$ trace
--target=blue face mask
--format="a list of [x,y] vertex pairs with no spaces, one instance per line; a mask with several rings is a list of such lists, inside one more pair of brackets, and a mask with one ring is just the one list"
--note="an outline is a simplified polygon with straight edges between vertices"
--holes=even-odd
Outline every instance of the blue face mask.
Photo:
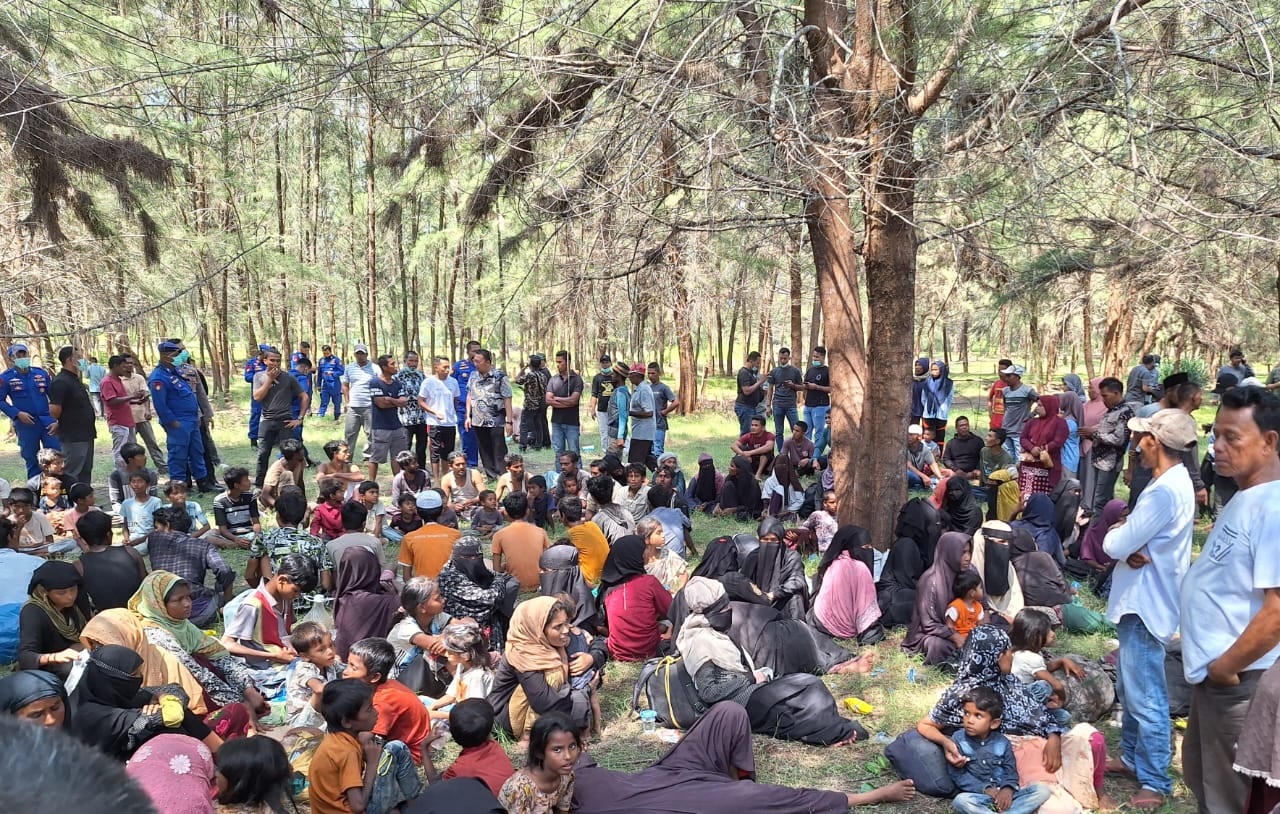
[[186,349],[182,349],[174,358],[174,365],[184,365],[191,359],[190,354]]
[[30,358],[25,357],[21,357],[14,360],[15,367],[20,370],[28,370],[31,366],[31,362]]
[[811,366],[816,367],[822,366],[822,361],[818,360],[811,360]]

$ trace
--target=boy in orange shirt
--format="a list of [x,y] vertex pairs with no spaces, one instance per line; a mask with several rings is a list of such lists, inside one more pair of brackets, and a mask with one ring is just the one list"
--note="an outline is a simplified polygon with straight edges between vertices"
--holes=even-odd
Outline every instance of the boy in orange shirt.
[[394,647],[385,639],[375,637],[361,640],[351,646],[343,678],[359,679],[373,688],[373,704],[378,713],[378,719],[373,732],[391,742],[400,741],[407,747],[414,764],[422,765],[422,744],[431,736],[431,720],[426,708],[415,693],[402,683],[388,677],[395,663]]

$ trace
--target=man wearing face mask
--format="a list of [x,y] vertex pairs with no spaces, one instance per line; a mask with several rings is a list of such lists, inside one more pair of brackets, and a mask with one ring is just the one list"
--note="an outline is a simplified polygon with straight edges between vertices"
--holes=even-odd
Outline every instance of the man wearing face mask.
[[202,493],[216,490],[205,464],[203,442],[200,431],[201,418],[198,398],[192,387],[178,369],[175,360],[183,349],[179,344],[166,340],[158,344],[160,362],[152,371],[147,380],[156,414],[167,435],[168,468],[171,480],[183,482],[194,479]]
[[0,410],[12,420],[22,457],[26,463],[28,479],[42,473],[36,456],[40,448],[62,449],[57,434],[57,421],[50,415],[48,394],[53,379],[45,370],[32,366],[27,346],[22,344],[10,345],[9,354],[14,366],[0,373]]
[[[220,462],[220,456],[211,433],[214,420],[214,412],[208,396],[208,385],[204,376],[191,360],[191,355],[181,338],[171,338],[170,341],[180,346],[181,350],[175,358],[175,366],[196,394],[201,413],[200,432],[204,448],[204,457],[207,470],[212,478]],[[216,485],[216,491],[223,491],[222,485]]]
[[806,430],[807,437],[814,442],[817,454],[821,454],[826,445],[827,416],[829,411],[831,386],[829,369],[826,363],[826,348],[818,345],[812,350],[809,369],[805,372],[803,384]]
[[596,415],[598,423],[601,455],[609,450],[609,423],[608,408],[613,399],[614,389],[613,374],[613,363],[610,355],[606,353],[599,357],[600,372],[593,377],[591,387],[590,411]]

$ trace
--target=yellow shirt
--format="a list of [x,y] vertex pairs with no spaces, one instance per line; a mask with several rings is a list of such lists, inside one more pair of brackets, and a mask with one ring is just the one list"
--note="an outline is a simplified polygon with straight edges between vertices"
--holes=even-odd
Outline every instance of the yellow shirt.
[[605,562],[610,550],[609,544],[602,531],[594,522],[588,521],[567,530],[568,538],[579,551],[579,566],[584,579],[593,587],[598,584]]

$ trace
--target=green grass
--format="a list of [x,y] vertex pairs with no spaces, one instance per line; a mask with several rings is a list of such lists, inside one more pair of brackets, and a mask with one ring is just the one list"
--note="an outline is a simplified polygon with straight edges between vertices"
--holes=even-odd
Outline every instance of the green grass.
[[[949,680],[899,649],[903,631],[895,631],[878,648],[883,674],[876,676],[827,676],[823,679],[837,700],[853,695],[872,703],[873,713],[858,718],[871,733],[901,734],[926,715]],[[819,749],[758,736],[754,738],[760,781],[854,792],[869,784],[879,786],[896,779],[882,757],[883,747],[873,742],[834,749]],[[642,734],[628,707],[639,664],[609,663],[601,696],[606,721],[602,737],[589,748],[604,767],[636,771],[659,757],[670,746],[655,736]],[[727,466],[729,446],[737,435],[733,414],[703,412],[689,417],[672,416],[667,447],[676,453],[688,478],[694,473],[698,453],[710,451],[721,469]],[[214,434],[225,463],[254,469],[256,454],[247,444],[247,388],[238,382],[235,404],[219,412]],[[752,530],[755,524],[695,515],[693,536],[700,551],[716,536]],[[985,413],[985,384],[991,379],[975,375],[957,376],[963,400],[953,415],[977,416]],[[341,424],[312,416],[306,423],[306,440],[313,457],[320,457],[324,441],[341,437]],[[1107,651],[1106,636],[1061,636],[1059,649],[1097,658]],[[881,810],[904,812],[950,812],[949,803],[923,798],[907,804],[882,806]],[[104,482],[110,466],[109,437],[100,423],[95,472],[97,482]],[[0,448],[0,472],[20,474],[22,465],[13,443]],[[1194,812],[1194,803],[1187,789],[1179,784],[1176,798],[1164,812]],[[550,450],[527,455],[527,471],[546,472],[552,465]],[[1137,790],[1130,782],[1108,781],[1109,792],[1122,801]],[[714,399],[732,398],[731,381],[713,379],[709,390]],[[1118,747],[1119,730],[1104,721],[1098,724],[1113,751]],[[246,558],[241,550],[222,552],[237,573],[242,573]],[[598,438],[594,421],[583,424],[584,446]],[[456,747],[450,746],[438,763],[442,767],[456,755]],[[518,766],[523,761],[514,744],[505,744]],[[1196,417],[1201,423],[1212,420],[1211,409],[1205,408]],[[380,480],[389,491],[390,472],[384,467]],[[914,668],[916,682],[907,682],[908,670]],[[1197,541],[1202,541],[1206,528],[1197,528]],[[985,428],[986,418],[976,418],[975,425]],[[600,453],[587,451],[583,456],[588,461]],[[212,501],[207,497],[200,502],[208,509]],[[1101,609],[1101,603],[1093,599],[1088,604]],[[1180,774],[1175,756],[1175,779]]]

